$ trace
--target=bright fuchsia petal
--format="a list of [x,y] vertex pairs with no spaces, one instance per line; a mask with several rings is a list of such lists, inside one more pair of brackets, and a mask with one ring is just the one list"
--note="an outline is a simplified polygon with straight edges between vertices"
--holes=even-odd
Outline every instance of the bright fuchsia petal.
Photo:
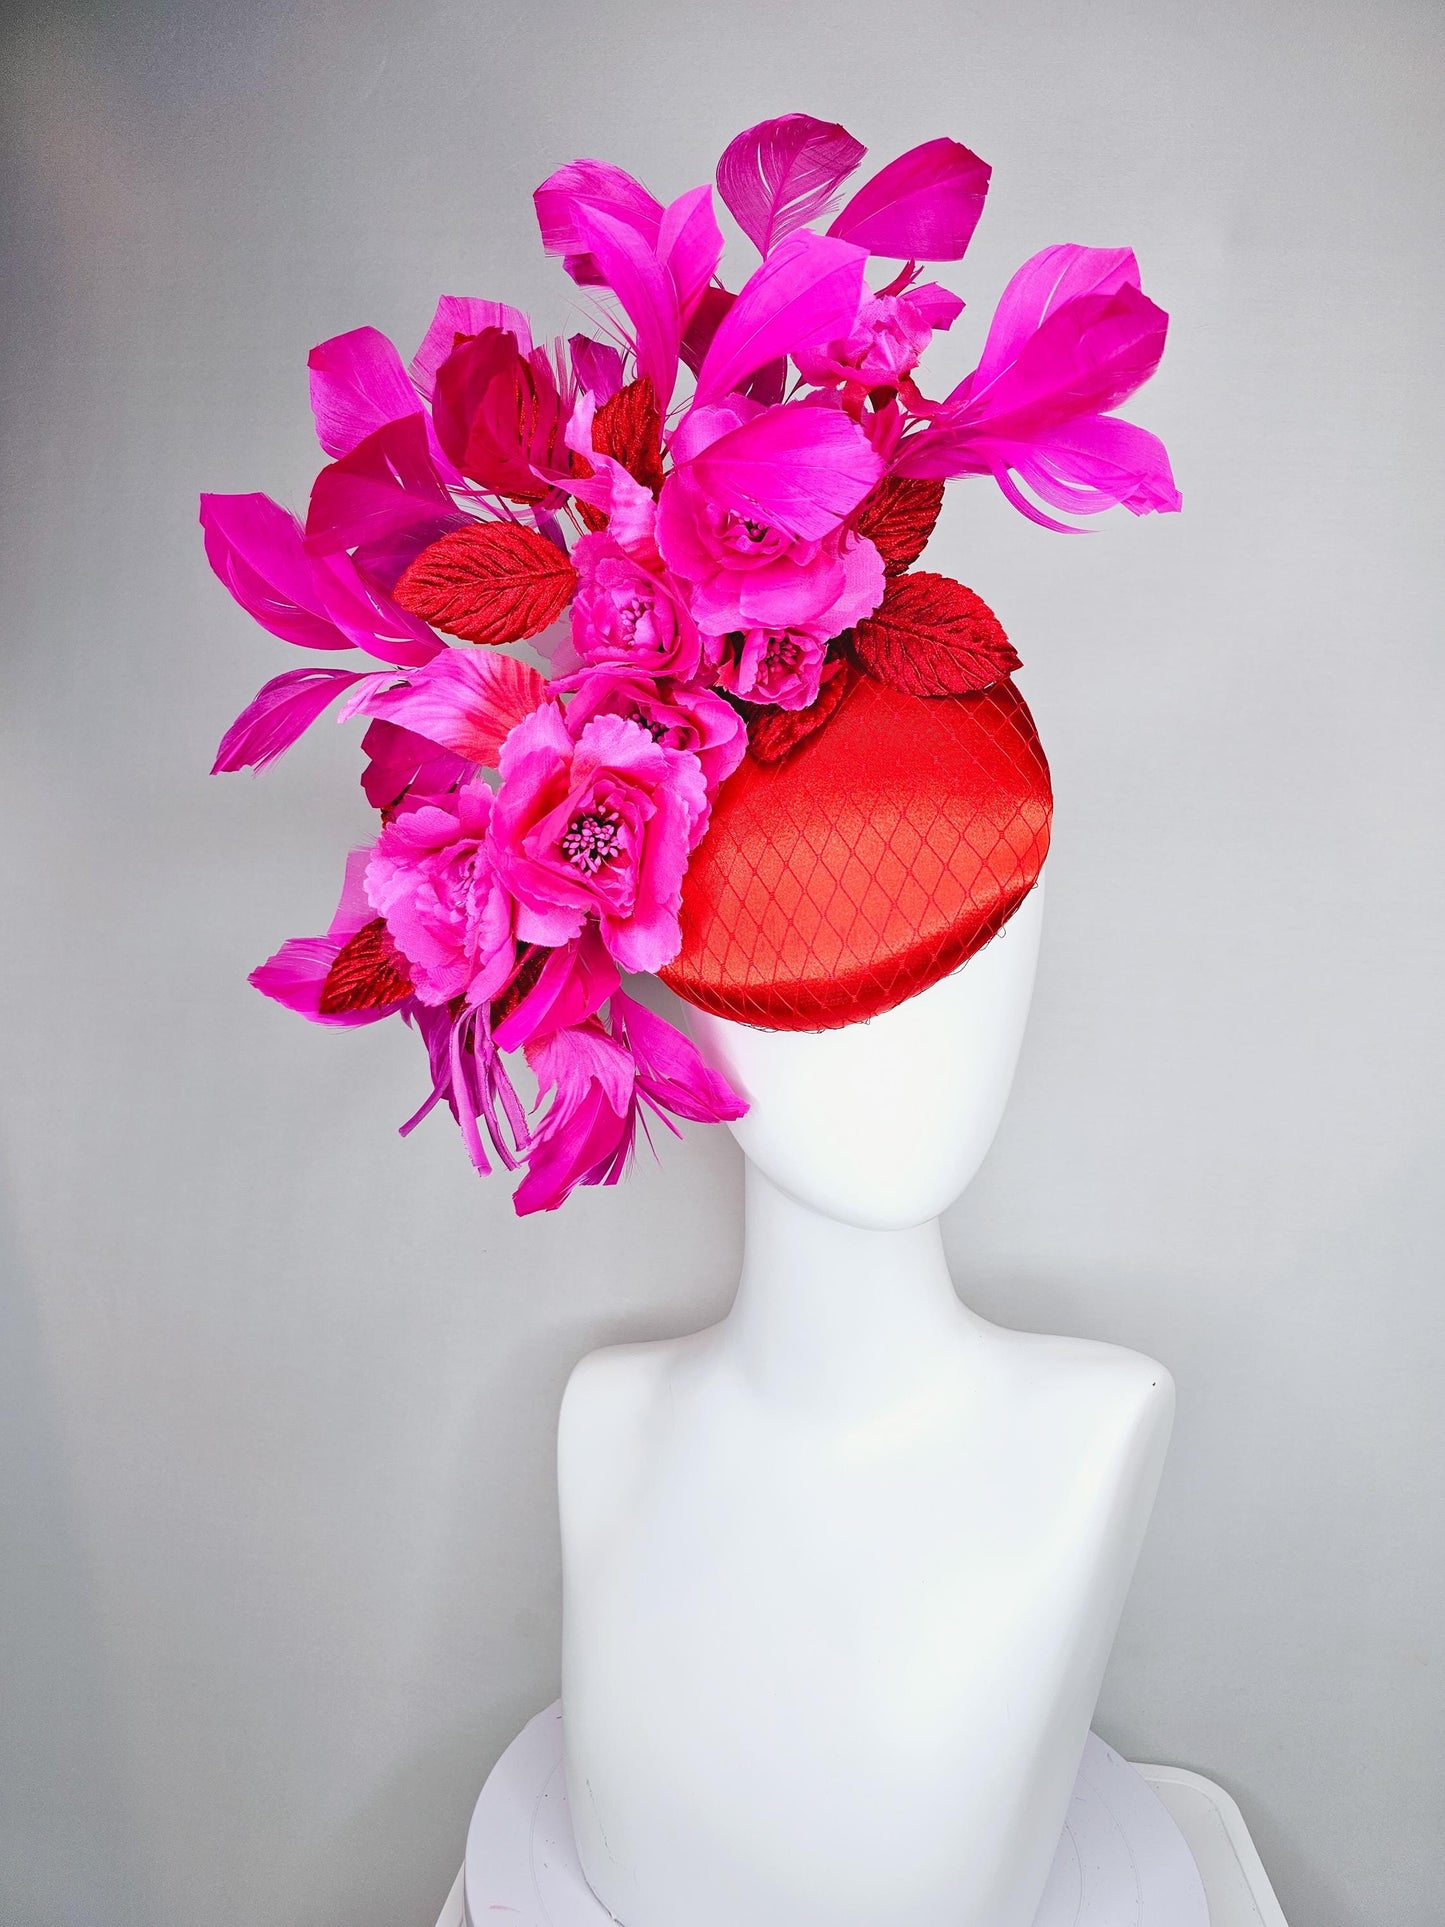
[[1140,287],[1139,265],[1131,249],[1093,249],[1073,244],[1060,244],[1044,249],[1024,263],[1011,278],[998,303],[977,369],[967,384],[971,396],[978,396],[1021,352],[1043,323],[1066,302],[1084,295],[1109,295],[1126,286]]
[[373,720],[363,736],[361,748],[368,758],[360,783],[370,806],[382,812],[395,806],[409,790],[422,795],[442,795],[474,775],[474,764],[397,725],[381,720]]
[[694,1122],[719,1122],[741,1118],[749,1108],[724,1079],[705,1064],[692,1042],[671,1023],[619,991],[612,1000],[611,1011],[614,1027],[631,1050],[637,1066],[638,1092],[666,1111]]
[[838,123],[824,123],[806,114],[791,114],[757,124],[736,136],[721,156],[716,175],[719,192],[741,229],[765,257],[787,234],[817,218],[868,151]]
[[710,283],[723,251],[723,237],[712,208],[712,190],[707,184],[685,192],[665,209],[659,229],[657,252],[673,281],[681,320],[685,324],[692,315]]
[[816,540],[830,533],[862,501],[882,473],[882,463],[861,429],[842,410],[791,403],[768,409],[710,444],[685,465],[691,477],[707,498],[743,516],[755,517],[798,539]]
[[397,1012],[408,999],[382,1007],[324,1015],[320,1009],[321,992],[333,962],[346,942],[376,917],[364,891],[363,879],[372,851],[364,847],[348,854],[341,899],[325,936],[292,939],[248,977],[251,984],[268,997],[314,1022],[332,1026],[347,1027],[371,1023]]
[[292,745],[342,691],[364,678],[363,673],[310,666],[284,673],[268,682],[227,730],[220,743],[211,774],[251,767],[260,772]]
[[359,713],[391,722],[471,762],[486,767],[496,767],[506,735],[545,701],[546,685],[536,670],[519,658],[500,651],[444,648],[432,660],[402,680],[385,673],[368,676],[340,713],[339,722]]
[[590,394],[598,405],[619,391],[623,383],[623,357],[617,348],[580,334],[569,337],[568,344],[573,371],[582,391]]
[[495,1028],[497,1048],[508,1051],[519,1048],[544,1033],[582,1024],[594,1015],[619,988],[621,975],[601,940],[596,924],[588,924],[578,938],[551,951],[535,986]]
[[656,252],[663,207],[638,181],[617,166],[581,158],[561,167],[535,190],[533,198],[545,252],[562,255],[567,272],[581,285],[611,285],[605,265],[590,254],[591,242],[581,230],[576,217],[581,205],[597,208],[638,235],[650,251]]
[[720,400],[756,370],[801,346],[845,336],[850,332],[866,292],[863,277],[867,254],[859,248],[805,231],[788,236],[749,279],[719,323],[699,371],[695,401],[699,405]]
[[651,379],[660,409],[667,411],[676,382],[681,335],[681,317],[674,282],[659,260],[654,246],[634,229],[602,209],[580,202],[574,212],[574,230],[585,239],[591,254],[632,324],[638,369]]
[[453,351],[459,336],[469,337],[491,327],[511,332],[516,338],[521,354],[528,354],[533,346],[528,317],[508,304],[461,296],[442,296],[430,326],[411,363],[411,375],[419,392],[430,401],[435,388],[437,370]]
[[990,167],[960,143],[942,138],[919,145],[888,164],[852,197],[827,232],[864,248],[870,254],[905,260],[944,261],[963,258],[983,208],[991,172]]
[[422,413],[420,401],[392,342],[373,327],[361,327],[317,345],[308,358],[311,403],[319,441],[329,456],[345,456],[378,427],[408,415]]
[[313,486],[306,523],[306,548],[316,555],[404,537],[422,547],[470,520],[456,508],[432,460],[425,419],[418,413],[389,423],[367,436],[350,453],[322,469]]
[[313,558],[306,549],[300,524],[291,513],[263,494],[201,496],[200,517],[210,566],[240,605],[267,631],[301,647],[337,650],[354,646],[349,636],[341,632],[329,614]]

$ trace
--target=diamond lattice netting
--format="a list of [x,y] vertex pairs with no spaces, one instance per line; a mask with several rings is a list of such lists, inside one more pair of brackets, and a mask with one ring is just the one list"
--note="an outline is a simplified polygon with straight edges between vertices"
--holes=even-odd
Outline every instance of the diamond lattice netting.
[[677,995],[706,1011],[765,1028],[809,1031],[840,1026],[885,1011],[941,979],[991,939],[1034,885],[1048,851],[1052,803],[1048,769],[1028,707],[1010,683],[960,698],[918,699],[863,677],[828,724],[780,764],[760,765],[749,756],[719,792],[708,833],[690,863],[683,891],[681,952],[660,974]]

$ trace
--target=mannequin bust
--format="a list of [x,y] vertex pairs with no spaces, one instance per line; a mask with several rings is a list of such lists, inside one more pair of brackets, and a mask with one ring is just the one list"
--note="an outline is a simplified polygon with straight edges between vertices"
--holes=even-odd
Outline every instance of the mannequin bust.
[[992,941],[952,976],[873,1021],[810,1034],[760,1031],[689,1010],[697,1047],[751,1103],[733,1130],[747,1157],[745,1256],[735,1304],[720,1324],[681,1339],[608,1348],[581,1361],[564,1396],[558,1444],[564,1579],[563,1696],[568,1793],[582,1867],[597,1897],[624,1927],[1030,1927],[1053,1858],[1097,1695],[1160,1475],[1173,1413],[1173,1385],[1161,1365],[1112,1345],[1002,1331],[960,1303],[946,1268],[937,1216],[968,1184],[995,1135],[1013,1075],[1033,985],[1042,908],[1039,886]]

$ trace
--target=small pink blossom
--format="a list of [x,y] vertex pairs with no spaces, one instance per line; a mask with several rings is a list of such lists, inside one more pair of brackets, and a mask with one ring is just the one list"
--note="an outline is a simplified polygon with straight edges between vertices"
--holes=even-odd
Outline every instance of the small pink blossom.
[[692,613],[706,635],[721,635],[758,626],[808,628],[836,634],[875,609],[883,594],[883,565],[871,543],[844,530],[844,518],[867,493],[883,467],[864,432],[827,396],[816,406],[793,404],[764,410],[739,395],[689,412],[673,439],[674,468],[664,485],[658,507],[657,540],[664,562],[685,583]]
[[791,710],[806,709],[816,700],[821,682],[827,639],[807,630],[755,628],[730,639],[730,651],[719,672],[720,686],[753,702]]
[[497,874],[487,836],[494,800],[490,789],[478,780],[447,796],[428,799],[396,816],[379,837],[366,873],[365,890],[374,909],[385,918],[392,940],[409,963],[418,1000],[439,1007],[460,996],[472,1007],[490,1001],[508,981],[515,959],[511,901]]
[[896,291],[897,284],[864,301],[849,336],[822,346],[798,351],[794,358],[805,380],[819,385],[854,384],[864,389],[897,388],[905,375],[915,368],[937,329],[947,329],[963,308],[962,300],[936,283]]
[[706,785],[697,756],[666,747],[638,724],[616,715],[598,715],[583,726],[575,741],[557,704],[545,704],[512,731],[501,751],[501,782],[490,837],[501,876],[518,901],[517,934],[522,939],[555,947],[579,935],[589,917],[596,915],[607,950],[624,970],[655,971],[675,955],[680,945],[681,888],[696,825],[707,809]]
[[580,578],[572,607],[572,640],[578,656],[588,664],[608,664],[646,674],[692,680],[698,676],[703,660],[703,646],[697,625],[667,579],[628,556],[610,535],[602,533],[584,535],[571,553]]
[[[738,710],[710,690],[665,680],[655,681],[625,669],[602,666],[570,679],[567,686],[576,691],[567,709],[568,728],[575,737],[594,716],[615,714],[641,725],[658,742],[671,749],[691,752],[700,762],[710,802],[720,784],[738,767],[748,747],[746,729]],[[707,825],[704,816],[695,827],[694,840],[698,842]]]

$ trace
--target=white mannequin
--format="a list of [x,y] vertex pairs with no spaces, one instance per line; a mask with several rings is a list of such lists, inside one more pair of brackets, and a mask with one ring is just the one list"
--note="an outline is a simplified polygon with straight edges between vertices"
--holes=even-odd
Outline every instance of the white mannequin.
[[1102,1676],[1159,1478],[1173,1415],[1173,1383],[1159,1364],[1109,1345],[1002,1331],[960,1304],[945,1265],[937,1215],[968,1183],[993,1138],[1012,1078],[1032,989],[1043,893],[1037,888],[1002,932],[959,972],[880,1018],[826,1033],[767,1033],[689,1011],[699,1048],[751,1101],[734,1132],[747,1155],[745,1259],[735,1305],[721,1324],[682,1339],[609,1348],[581,1361],[565,1394],[558,1442],[564,1573],[563,1699],[568,1791],[582,1867],[598,1899],[628,1927],[1030,1927],[1050,1868]]

